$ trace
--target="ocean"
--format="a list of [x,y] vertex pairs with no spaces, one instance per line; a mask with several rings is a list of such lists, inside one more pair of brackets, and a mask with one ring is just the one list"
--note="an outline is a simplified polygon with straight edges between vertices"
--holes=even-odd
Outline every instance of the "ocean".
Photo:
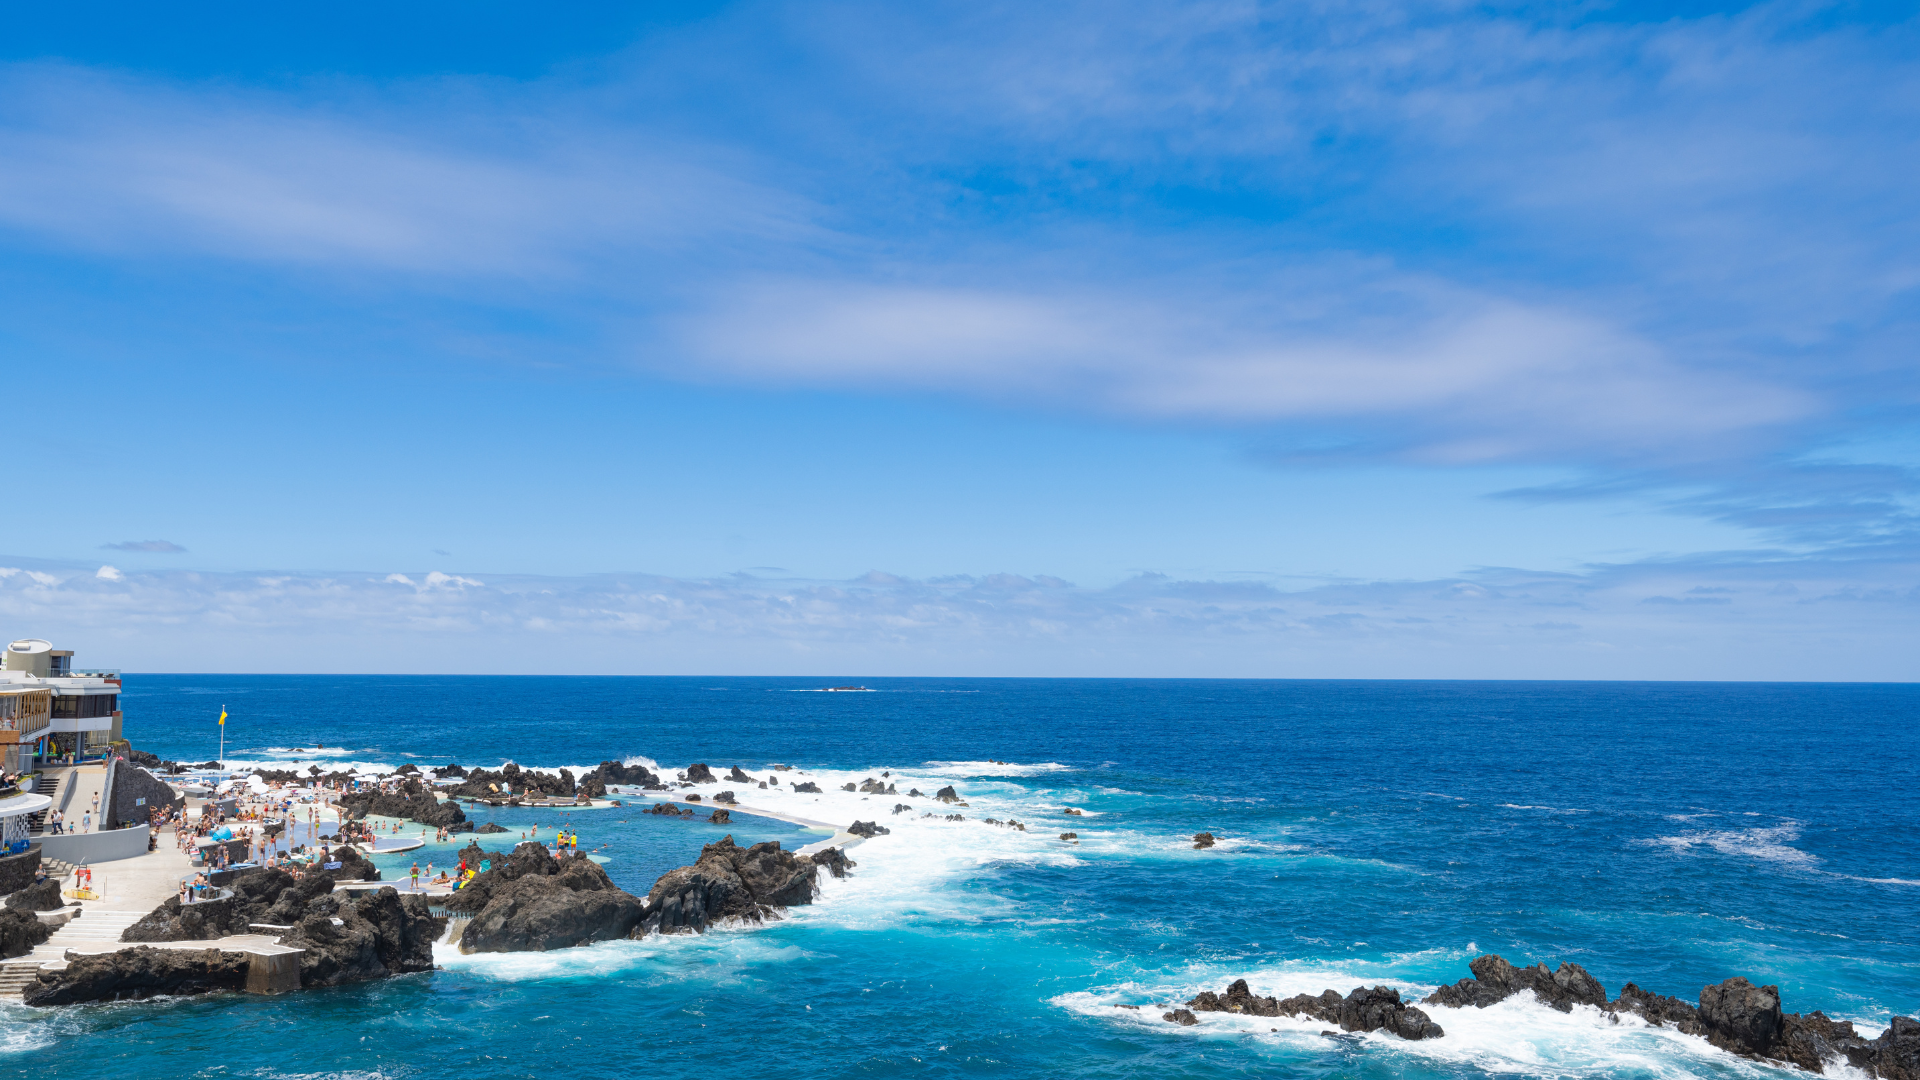
[[[1616,993],[1625,981],[1687,999],[1732,974],[1779,985],[1788,1011],[1820,1009],[1876,1034],[1893,1014],[1920,1014],[1920,687],[1904,685],[129,675],[121,702],[134,746],[186,762],[214,758],[224,705],[229,759],[260,762],[345,763],[589,768],[605,759],[764,773],[789,763],[828,790],[821,796],[739,790],[741,802],[828,821],[875,820],[893,831],[850,850],[859,867],[810,906],[762,927],[536,954],[442,957],[434,973],[271,998],[227,995],[39,1011],[0,1005],[0,1050],[13,1075],[128,1077],[1096,1077],[1641,1077],[1786,1075],[1672,1032],[1512,999],[1486,1010],[1427,1009],[1448,1035],[1431,1042],[1320,1033],[1325,1024],[1207,1014],[1191,1029],[1160,1020],[1167,1008],[1238,978],[1278,996],[1383,983],[1417,995],[1466,976],[1468,959],[1493,951],[1516,963],[1577,961]],[[721,835],[799,845],[819,838],[793,824],[739,814],[731,827],[612,809],[566,816],[618,884],[637,894]],[[901,792],[953,784],[971,807],[838,791],[839,784],[885,773]],[[388,860],[389,878],[455,851],[449,844]],[[563,824],[557,812],[500,815],[507,828]],[[872,693],[812,692],[856,681]]]

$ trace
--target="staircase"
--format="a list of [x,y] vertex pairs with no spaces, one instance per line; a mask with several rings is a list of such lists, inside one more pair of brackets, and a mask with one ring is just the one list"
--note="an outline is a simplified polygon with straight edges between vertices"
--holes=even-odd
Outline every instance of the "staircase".
[[15,1000],[20,999],[26,986],[36,979],[42,964],[36,960],[6,962],[0,965],[0,1000]]
[[57,795],[65,776],[47,778],[42,773],[42,779],[36,782],[34,794],[45,795],[56,800],[48,808],[28,815],[28,827],[30,836],[42,835],[48,813],[58,804]]
[[46,942],[36,947],[25,960],[43,965],[50,971],[66,967],[66,950],[70,948],[97,949],[103,946],[124,947],[120,940],[121,933],[149,913],[142,911],[121,911],[87,907],[78,917],[56,929]]

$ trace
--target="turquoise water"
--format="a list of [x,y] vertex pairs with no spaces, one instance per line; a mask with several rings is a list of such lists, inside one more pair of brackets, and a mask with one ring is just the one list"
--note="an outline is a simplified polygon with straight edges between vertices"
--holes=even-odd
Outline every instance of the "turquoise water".
[[[1192,1030],[1158,1021],[1166,1005],[1239,977],[1278,995],[1383,982],[1416,991],[1462,977],[1475,954],[1583,963],[1614,992],[1626,980],[1683,997],[1734,973],[1781,985],[1788,1009],[1820,1008],[1876,1031],[1889,1014],[1920,1012],[1920,811],[1914,807],[1920,691],[1908,686],[875,680],[868,695],[793,692],[852,680],[130,676],[123,706],[135,745],[187,761],[212,756],[218,707],[228,707],[230,757],[284,763],[317,739],[342,748],[335,762],[583,767],[609,757],[765,771],[792,762],[830,791],[819,797],[741,791],[742,801],[825,821],[877,818],[894,832],[851,850],[859,869],[787,920],[757,929],[530,955],[443,958],[433,974],[277,998],[225,997],[4,1014],[4,1043],[21,1069],[136,1076],[1021,1076],[1644,1076],[1782,1074],[1679,1036],[1511,1000],[1490,1010],[1431,1010],[1449,1036],[1431,1043],[1318,1035],[1321,1024],[1217,1017]],[[574,812],[572,822],[620,885],[638,893],[717,835],[805,844],[817,835],[762,817],[732,827],[605,810]],[[963,824],[921,819],[927,800],[850,795],[834,787],[887,769],[902,792],[954,783],[972,804]],[[557,824],[558,814],[531,810],[501,825]],[[1205,828],[1221,846],[1196,852],[1187,838]],[[1025,834],[981,823],[986,816],[1029,823]]]

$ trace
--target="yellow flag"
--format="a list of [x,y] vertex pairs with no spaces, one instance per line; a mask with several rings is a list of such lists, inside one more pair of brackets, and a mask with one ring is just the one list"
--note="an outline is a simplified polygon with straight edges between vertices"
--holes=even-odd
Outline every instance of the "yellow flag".
[[224,726],[228,714],[227,713],[223,706],[218,722],[219,726]]

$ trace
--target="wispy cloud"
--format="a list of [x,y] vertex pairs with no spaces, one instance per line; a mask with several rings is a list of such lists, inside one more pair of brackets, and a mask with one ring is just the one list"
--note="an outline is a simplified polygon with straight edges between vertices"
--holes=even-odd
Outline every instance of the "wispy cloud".
[[743,672],[857,670],[876,673],[1581,678],[1913,679],[1920,631],[1920,561],[1858,563],[1746,555],[1594,567],[1578,574],[1491,568],[1448,580],[1357,582],[1179,579],[1149,573],[1100,589],[1010,574],[917,579],[877,571],[849,581],[782,580],[745,575],[696,580],[637,574],[568,578],[446,574],[216,574],[177,572],[0,571],[0,612],[19,632],[86,642],[89,652],[117,651],[120,666],[194,670],[214,651],[226,662],[266,670],[673,671]]
[[[1920,259],[1918,23],[1818,5],[1775,3],[1701,17],[1595,18],[1589,10],[1411,3],[1275,8],[1242,3],[1096,5],[771,3],[645,40],[590,70],[523,82],[316,83],[251,89],[31,65],[9,68],[0,87],[0,224],[35,242],[114,259],[220,258],[288,273],[308,289],[353,292],[378,273],[384,294],[501,297],[606,367],[698,382],[940,395],[1253,434],[1291,463],[1300,444],[1341,446],[1346,457],[1571,464],[1592,474],[1551,497],[1626,491],[1799,545],[1885,541],[1911,532],[1912,477],[1879,461],[1808,465],[1808,452],[1850,425],[1907,425],[1920,401]],[[420,321],[453,342],[469,331],[438,311]]]
[[147,553],[185,553],[188,549],[171,541],[163,540],[145,540],[143,541],[125,541],[102,545],[103,549]]

